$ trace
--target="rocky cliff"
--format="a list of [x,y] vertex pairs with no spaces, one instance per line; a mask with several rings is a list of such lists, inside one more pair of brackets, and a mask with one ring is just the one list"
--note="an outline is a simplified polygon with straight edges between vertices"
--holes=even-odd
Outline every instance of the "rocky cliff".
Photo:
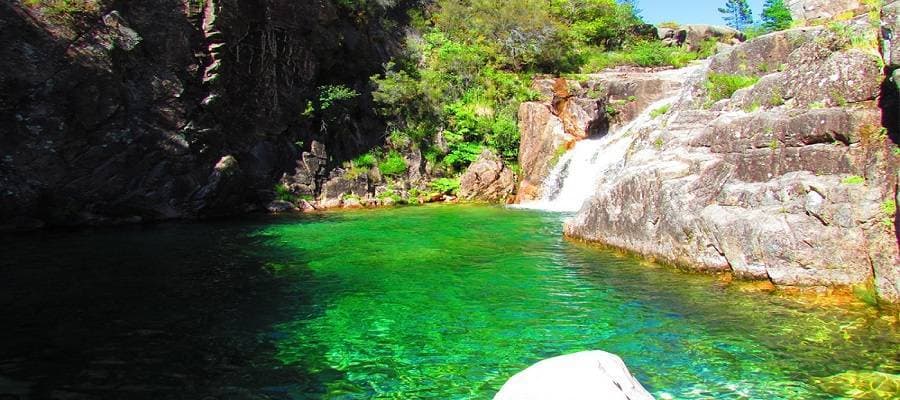
[[[381,142],[381,123],[371,110],[366,82],[394,54],[402,28],[386,32],[384,26],[401,27],[404,4],[357,9],[329,0],[209,0],[95,1],[71,2],[80,9],[55,10],[52,2],[0,2],[0,226],[8,228],[217,216],[257,208],[272,198],[272,188],[285,172],[293,173],[302,154],[315,151],[322,165],[311,176],[321,181],[336,160],[350,158]],[[337,118],[305,113],[323,85],[340,84],[362,93]]]
[[[859,294],[873,293],[886,302],[900,302],[900,257],[896,232],[896,203],[900,137],[897,130],[897,87],[888,77],[894,69],[890,54],[879,55],[875,45],[878,25],[866,11],[840,25],[803,28],[769,34],[720,53],[685,80],[678,96],[651,119],[617,135],[628,136],[631,144],[624,159],[601,176],[591,196],[564,229],[569,236],[622,248],[687,269],[726,272],[741,278],[767,280],[780,287],[857,287]],[[552,126],[534,115],[540,104],[523,104],[523,145],[537,140]],[[757,83],[719,99],[711,93],[718,90],[716,81],[739,79]],[[526,177],[546,175],[546,166],[533,167],[523,159]],[[885,33],[897,24],[889,5],[884,12]],[[635,76],[621,76],[620,85],[635,85]],[[614,104],[616,98],[603,95],[600,104]],[[883,48],[889,50],[893,45],[885,39]],[[538,121],[538,126],[527,126],[528,121]]]

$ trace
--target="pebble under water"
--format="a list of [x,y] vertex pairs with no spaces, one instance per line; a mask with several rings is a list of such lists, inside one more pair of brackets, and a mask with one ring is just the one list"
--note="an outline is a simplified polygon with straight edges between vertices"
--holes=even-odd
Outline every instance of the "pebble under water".
[[900,336],[896,311],[881,310],[852,299],[789,295],[757,290],[753,284],[730,283],[718,277],[684,273],[562,238],[560,214],[480,206],[429,206],[297,216],[257,217],[234,221],[8,235],[0,242],[0,399],[489,399],[511,375],[544,358],[596,348],[619,354],[637,378],[658,399],[764,399],[899,398]]

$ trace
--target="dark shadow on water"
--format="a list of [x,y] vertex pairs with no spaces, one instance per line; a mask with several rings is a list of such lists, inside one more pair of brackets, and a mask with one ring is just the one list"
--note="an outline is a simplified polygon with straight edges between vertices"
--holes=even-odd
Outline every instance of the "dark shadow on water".
[[[304,287],[304,269],[293,260],[296,254],[281,254],[266,243],[270,238],[258,233],[261,227],[281,223],[300,223],[309,219],[258,217],[236,223],[174,224],[74,231],[49,231],[0,237],[0,293],[0,399],[44,399],[55,398],[92,399],[120,398],[135,399],[278,399],[301,398],[303,393],[324,392],[316,378],[304,375],[301,369],[286,367],[276,360],[271,326],[295,318],[295,311],[310,301],[309,288]],[[295,263],[291,281],[280,279],[266,266],[274,262]]]

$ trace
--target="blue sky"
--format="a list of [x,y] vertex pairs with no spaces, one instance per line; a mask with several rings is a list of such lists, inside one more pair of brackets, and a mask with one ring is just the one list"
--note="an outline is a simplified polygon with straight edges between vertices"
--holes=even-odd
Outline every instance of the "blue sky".
[[[725,5],[726,0],[638,0],[638,8],[642,11],[641,15],[646,22],[655,24],[666,21],[673,21],[681,23],[714,24],[721,25],[725,24],[717,10]],[[759,18],[764,0],[749,0],[755,20]]]

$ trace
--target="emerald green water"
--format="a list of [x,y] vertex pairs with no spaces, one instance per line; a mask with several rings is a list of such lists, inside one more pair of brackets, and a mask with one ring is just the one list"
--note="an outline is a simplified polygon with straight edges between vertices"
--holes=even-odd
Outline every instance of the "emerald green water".
[[583,350],[606,350],[620,355],[641,383],[659,399],[767,399],[898,398],[897,378],[900,373],[900,335],[896,311],[882,311],[858,302],[826,300],[753,291],[752,286],[726,283],[717,277],[683,273],[561,238],[561,215],[483,206],[430,206],[303,216],[260,216],[239,220],[0,236],[0,399],[203,399],[234,400],[357,399],[490,399],[509,377],[541,359]]
[[[837,306],[805,304],[795,299],[764,293],[752,293],[710,277],[680,273],[562,239],[560,215],[484,207],[463,206],[414,208],[334,214],[323,220],[273,225],[259,233],[290,262],[272,263],[268,267],[287,280],[296,275],[312,287],[313,300],[290,320],[274,326],[278,361],[316,376],[319,393],[309,396],[309,387],[293,387],[296,397],[354,398],[422,398],[449,399],[490,398],[511,375],[541,359],[582,350],[601,349],[620,355],[640,381],[658,398],[701,399],[816,399],[863,393],[852,385],[836,384],[831,376],[854,371],[900,373],[900,342],[896,317],[856,302]],[[868,396],[896,399],[896,387],[886,385]]]

